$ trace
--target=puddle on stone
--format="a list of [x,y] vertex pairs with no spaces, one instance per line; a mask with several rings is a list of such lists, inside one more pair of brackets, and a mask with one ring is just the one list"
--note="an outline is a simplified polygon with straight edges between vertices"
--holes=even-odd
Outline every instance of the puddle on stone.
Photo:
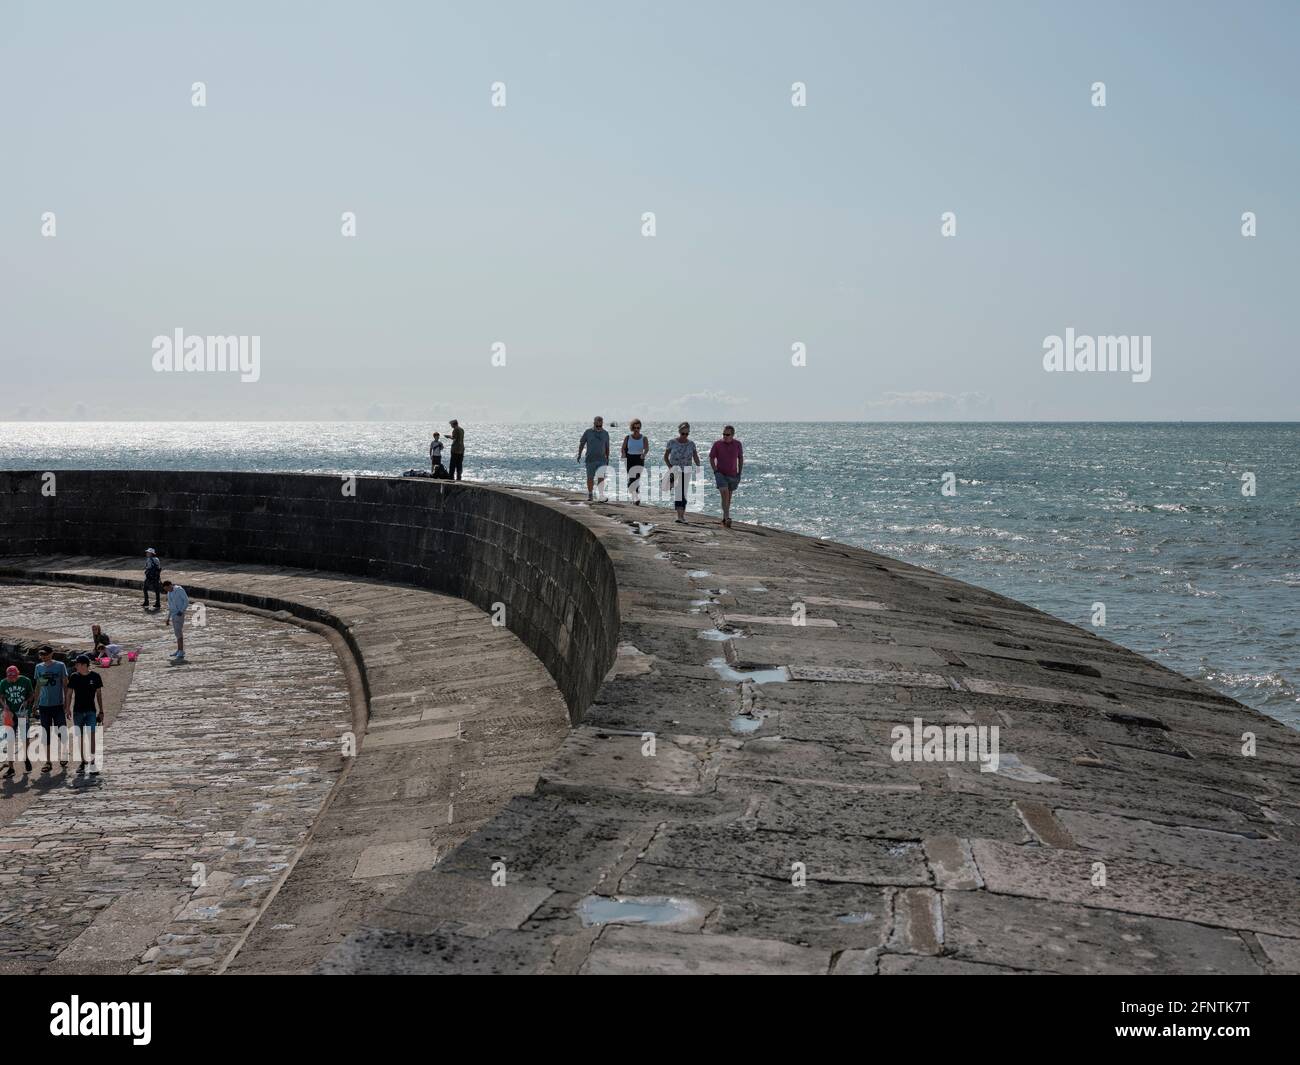
[[1042,772],[1023,762],[1014,754],[1000,754],[998,761],[998,767],[994,772],[998,775],[1002,775],[1010,779],[1025,783],[1060,783],[1058,779]]
[[704,913],[693,900],[661,896],[631,897],[610,897],[591,895],[583,899],[576,909],[584,927],[611,924],[643,924],[663,927],[685,923],[700,918]]
[[702,570],[694,570],[688,571],[688,577],[696,579],[701,579],[711,575],[710,571],[700,569]]
[[759,585],[748,588],[747,590],[751,592],[766,592],[769,590],[764,586]]
[[746,638],[746,634],[738,631],[723,631],[715,628],[711,628],[698,633],[698,638],[713,641],[726,641]]
[[648,535],[651,529],[655,527],[655,523],[643,522],[631,522],[634,527],[631,531],[633,535],[644,537]]
[[865,924],[876,919],[872,913],[864,911],[860,913],[848,913],[837,916],[837,922],[843,924]]
[[789,681],[790,677],[788,669],[783,666],[768,669],[743,672],[734,669],[726,661],[725,657],[717,657],[710,660],[708,665],[715,670],[722,679],[738,683],[748,680],[758,684]]
[[756,732],[764,722],[761,718],[744,715],[736,715],[731,721],[730,726],[732,730],[738,733],[745,734]]

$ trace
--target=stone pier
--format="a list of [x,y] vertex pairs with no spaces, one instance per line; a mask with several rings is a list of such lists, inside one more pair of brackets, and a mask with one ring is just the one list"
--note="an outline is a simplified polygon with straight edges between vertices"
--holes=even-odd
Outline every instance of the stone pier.
[[[199,585],[209,598],[287,614],[334,631],[367,733],[334,801],[353,778],[388,782],[365,795],[377,834],[409,817],[407,791],[454,786],[412,763],[406,742],[378,743],[399,675],[428,677],[400,727],[417,731],[457,715],[457,691],[439,687],[440,659],[386,633],[382,609],[357,616],[347,604],[375,589],[469,600],[456,643],[475,653],[501,624],[550,679],[524,691],[511,674],[528,674],[513,652],[496,686],[490,659],[479,666],[478,697],[544,716],[548,696],[567,709],[569,727],[529,762],[511,759],[512,714],[475,753],[488,790],[455,846],[435,846],[433,825],[420,820],[391,860],[404,879],[353,908],[300,905],[289,924],[320,922],[295,967],[330,972],[1268,973],[1300,971],[1300,733],[1139,656],[1009,599],[866,551],[740,523],[730,530],[705,517],[681,527],[662,509],[586,503],[561,493],[360,477],[349,496],[334,477],[210,473],[57,471],[57,494],[42,495],[40,473],[0,473],[1,571],[11,578],[122,585],[140,579],[122,558],[156,545],[174,579]],[[997,767],[896,738],[930,725],[998,743]],[[258,921],[230,970],[277,969],[271,928]],[[321,819],[309,844],[335,856],[339,882],[355,877],[361,852],[331,845],[334,828]],[[277,888],[287,899],[312,894],[294,872]],[[449,760],[466,740],[444,736]]]

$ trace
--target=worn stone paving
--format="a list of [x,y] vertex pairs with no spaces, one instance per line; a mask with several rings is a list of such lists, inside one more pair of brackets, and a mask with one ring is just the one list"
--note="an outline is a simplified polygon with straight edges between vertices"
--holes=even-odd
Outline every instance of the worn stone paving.
[[[1182,676],[1014,601],[868,552],[738,523],[729,531],[700,516],[683,528],[660,511],[554,501],[593,530],[613,556],[618,577],[622,648],[611,675],[532,793],[518,797],[325,962],[326,972],[554,972],[1058,973],[1295,972],[1300,947],[1300,735]],[[969,762],[897,762],[891,756],[891,728],[922,723],[999,726],[1001,762],[996,773]],[[1253,757],[1241,753],[1245,732],[1257,739]],[[800,603],[810,624],[791,624]]]
[[167,658],[175,643],[159,616],[142,612],[133,593],[6,583],[0,586],[0,629],[38,626],[50,631],[81,634],[96,620],[127,647],[142,649],[123,708],[103,732],[104,757],[101,775],[77,777],[75,762],[42,777],[39,765],[3,785],[5,793],[33,793],[25,808],[0,830],[0,972],[212,972],[219,968],[257,916],[300,850],[343,768],[340,735],[352,727],[347,688],[336,656],[321,636],[256,616],[205,606],[188,627],[189,663],[172,667]]
[[[291,871],[223,972],[297,972],[309,970],[368,917],[401,893],[415,874],[430,867],[494,815],[514,795],[531,791],[543,766],[551,760],[570,727],[565,703],[545,669],[508,629],[493,624],[490,616],[464,601],[415,588],[267,566],[241,566],[189,561],[168,573],[189,589],[219,590],[252,604],[291,604],[328,613],[359,650],[369,690],[369,718],[360,714],[359,751]],[[137,578],[135,560],[10,558],[0,564],[68,579],[130,581]],[[203,636],[194,637],[195,654],[206,654]]]

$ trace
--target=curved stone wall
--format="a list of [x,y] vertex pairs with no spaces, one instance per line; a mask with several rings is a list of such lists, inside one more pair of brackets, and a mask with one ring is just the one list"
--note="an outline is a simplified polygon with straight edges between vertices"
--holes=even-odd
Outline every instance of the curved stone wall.
[[614,661],[620,623],[614,569],[608,554],[589,530],[553,508],[516,495],[459,483],[360,477],[350,483],[339,477],[290,474],[159,471],[0,472],[0,553],[9,555],[140,554],[153,545],[166,562],[185,559],[250,562],[335,572],[423,587],[468,600],[486,611],[503,602],[506,624],[545,665],[565,697],[572,721],[578,722]]

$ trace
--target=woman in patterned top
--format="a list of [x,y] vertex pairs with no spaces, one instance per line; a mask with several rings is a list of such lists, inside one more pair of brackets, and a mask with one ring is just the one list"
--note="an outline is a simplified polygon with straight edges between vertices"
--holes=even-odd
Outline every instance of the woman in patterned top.
[[669,468],[673,486],[674,505],[677,512],[675,522],[685,523],[687,465],[692,463],[696,466],[700,466],[701,462],[694,442],[689,439],[690,427],[689,422],[684,422],[679,425],[678,436],[669,442],[664,453],[664,460]]

